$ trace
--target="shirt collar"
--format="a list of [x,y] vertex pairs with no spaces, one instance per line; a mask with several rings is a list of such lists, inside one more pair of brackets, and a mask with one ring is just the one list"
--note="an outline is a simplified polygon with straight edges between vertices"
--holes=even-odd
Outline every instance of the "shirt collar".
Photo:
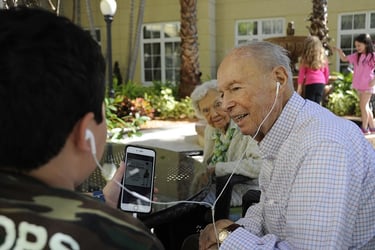
[[304,99],[295,92],[294,92],[292,96],[287,103],[283,109],[279,117],[263,139],[259,144],[260,150],[264,158],[275,158],[280,148],[289,135],[292,133],[293,126],[297,118],[298,114],[304,105],[307,100]]

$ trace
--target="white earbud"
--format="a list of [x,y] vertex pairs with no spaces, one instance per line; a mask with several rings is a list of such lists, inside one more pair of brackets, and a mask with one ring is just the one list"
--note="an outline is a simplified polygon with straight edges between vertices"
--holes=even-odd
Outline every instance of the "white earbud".
[[276,88],[276,93],[273,104],[272,105],[272,106],[269,111],[264,118],[258,127],[257,131],[255,133],[252,138],[253,139],[255,139],[259,132],[263,124],[268,118],[271,113],[275,107],[279,93],[279,89],[281,85],[279,81],[277,81],[276,84],[277,85]]
[[91,130],[87,129],[86,130],[85,135],[85,139],[88,140],[89,140],[91,151],[93,155],[96,155],[96,150],[95,139],[93,134]]
[[276,97],[277,97],[279,93],[280,84],[281,83],[277,81],[276,83],[277,85],[276,93]]

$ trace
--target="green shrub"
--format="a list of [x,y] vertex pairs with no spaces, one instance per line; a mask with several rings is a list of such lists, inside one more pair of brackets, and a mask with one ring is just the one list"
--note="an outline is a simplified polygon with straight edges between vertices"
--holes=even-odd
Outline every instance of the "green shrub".
[[181,119],[194,119],[195,117],[195,111],[193,107],[192,106],[190,97],[187,97],[182,99],[176,103],[174,111],[175,115],[174,117],[177,117]]
[[133,99],[127,98],[129,97],[119,95],[117,98],[123,98],[122,101],[117,102],[115,105],[117,109],[116,113],[118,117],[124,117],[126,116],[131,118],[135,118],[138,116],[146,116],[152,119],[154,116],[154,109],[149,102],[145,100],[146,99],[140,97]]
[[152,86],[144,86],[131,82],[119,85],[114,81],[115,98],[105,98],[106,108],[106,117],[108,129],[108,137],[111,139],[120,139],[126,136],[130,137],[136,135],[141,135],[139,130],[141,125],[145,124],[149,120],[154,118],[175,120],[186,119],[192,119],[196,116],[189,97],[177,101],[178,87],[176,84],[169,82],[164,83],[160,82],[154,82]]
[[159,94],[152,93],[150,94],[145,93],[145,99],[150,102],[152,106],[155,110],[155,116],[156,116],[162,119],[166,119],[171,116],[170,115],[173,110],[174,110],[176,103],[175,97],[173,96],[172,91],[170,88],[166,87],[161,87]]
[[150,95],[160,95],[161,91],[166,90],[164,89],[169,89],[170,92],[168,94],[172,96],[176,99],[178,98],[178,89],[179,85],[168,81],[164,83],[159,81],[155,81],[150,88],[150,91],[148,91],[149,96]]
[[130,99],[134,99],[138,97],[143,97],[144,93],[148,91],[149,87],[143,86],[140,84],[139,84],[129,81],[128,83],[119,85],[115,84],[114,87],[116,97],[117,96],[124,96]]
[[150,118],[147,116],[143,116],[138,113],[132,114],[125,114],[121,115],[118,114],[119,110],[118,107],[122,107],[121,106],[124,100],[123,96],[117,96],[114,98],[105,98],[106,111],[106,119],[108,132],[107,134],[109,139],[121,139],[125,136],[131,137],[134,136],[140,136],[141,134],[139,130],[141,125],[145,124]]
[[360,116],[359,97],[356,91],[352,87],[352,73],[350,72],[344,75],[344,74],[336,72],[332,73],[337,76],[337,80],[334,81],[333,86],[333,92],[329,95],[328,102],[326,107],[334,113],[340,116]]
[[191,101],[189,97],[182,99],[178,101],[174,95],[173,89],[167,86],[161,86],[159,94],[145,94],[145,99],[150,102],[152,107],[155,109],[155,116],[161,119],[170,119],[174,120],[183,119],[192,119],[195,113],[193,107],[192,109]]

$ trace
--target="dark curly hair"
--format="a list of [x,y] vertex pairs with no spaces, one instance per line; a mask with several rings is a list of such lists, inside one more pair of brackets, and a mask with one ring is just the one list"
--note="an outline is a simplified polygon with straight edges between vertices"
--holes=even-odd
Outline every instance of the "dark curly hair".
[[51,12],[39,9],[15,8],[7,10],[0,10],[0,121],[0,168],[12,168],[18,171],[29,171],[48,162],[52,158],[57,155],[64,145],[68,136],[77,122],[88,112],[94,112],[96,123],[101,123],[103,119],[102,108],[105,92],[104,78],[105,70],[105,63],[99,45],[91,38],[89,34],[66,18],[58,16]]

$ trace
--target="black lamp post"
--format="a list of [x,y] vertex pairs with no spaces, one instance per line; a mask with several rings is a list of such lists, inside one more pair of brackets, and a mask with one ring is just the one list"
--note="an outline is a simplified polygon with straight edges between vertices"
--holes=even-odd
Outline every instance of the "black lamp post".
[[109,97],[114,98],[113,80],[112,75],[112,43],[111,26],[112,20],[117,8],[117,4],[115,0],[101,0],[100,5],[100,9],[104,17],[105,23],[106,21],[107,33],[107,58],[108,80],[108,87]]

